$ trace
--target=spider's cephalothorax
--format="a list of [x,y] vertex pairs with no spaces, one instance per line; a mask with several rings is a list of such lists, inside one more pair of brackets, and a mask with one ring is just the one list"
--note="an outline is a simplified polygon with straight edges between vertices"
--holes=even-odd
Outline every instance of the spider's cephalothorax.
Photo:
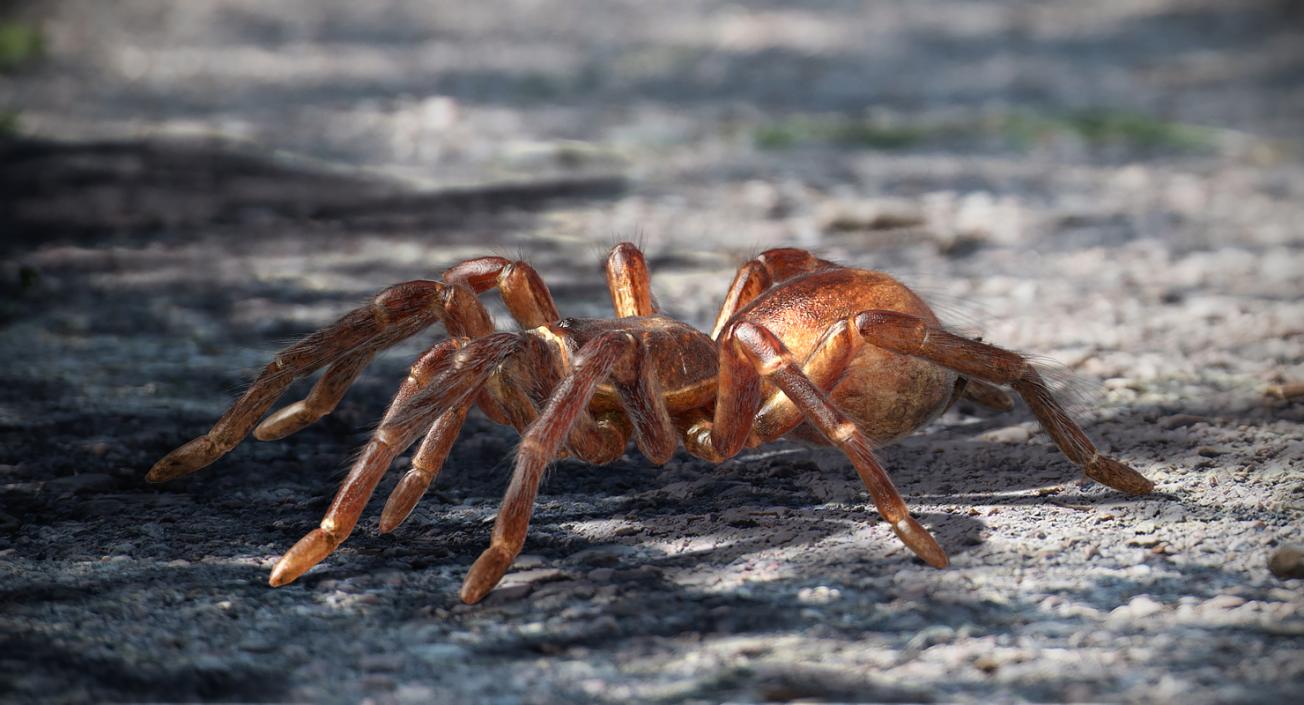
[[[414,281],[393,286],[334,324],[283,350],[208,433],[178,448],[154,464],[147,478],[159,482],[188,474],[216,461],[252,431],[261,440],[281,439],[328,414],[377,352],[440,321],[450,335],[419,357],[367,446],[356,461],[321,522],[282,557],[271,573],[272,586],[288,584],[326,557],[351,533],[368,499],[396,456],[425,436],[381,513],[380,530],[388,533],[406,518],[439,471],[470,408],[477,405],[491,420],[516,427],[523,436],[489,547],[472,566],[461,591],[463,601],[477,603],[496,585],[522,548],[540,480],[548,463],[564,453],[592,463],[608,463],[622,453],[631,437],[650,462],[664,464],[681,442],[692,455],[716,462],[787,435],[836,446],[848,455],[878,510],[905,544],[930,565],[946,567],[947,555],[925,528],[916,521],[870,449],[904,436],[940,413],[960,394],[995,408],[1009,408],[1012,400],[994,385],[1009,386],[1022,397],[1065,455],[1096,481],[1129,493],[1149,493],[1153,484],[1134,470],[1100,453],[1055,399],[1033,366],[1021,355],[947,332],[921,298],[886,274],[840,266],[794,248],[772,249],[739,267],[710,336],[656,311],[643,254],[626,242],[612,249],[606,269],[615,319],[561,319],[546,285],[528,264],[493,256],[465,261],[445,271],[442,281]],[[476,295],[496,287],[523,332],[498,332]],[[307,397],[257,422],[294,380],[327,368]]]

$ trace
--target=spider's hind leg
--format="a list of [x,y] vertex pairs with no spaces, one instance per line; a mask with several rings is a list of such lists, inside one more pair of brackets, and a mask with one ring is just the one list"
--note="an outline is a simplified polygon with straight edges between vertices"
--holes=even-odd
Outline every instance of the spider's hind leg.
[[928,564],[939,568],[946,567],[949,563],[946,553],[924,526],[912,517],[907,506],[884,469],[874,457],[871,441],[846,414],[830,401],[825,393],[804,373],[782,341],[765,327],[747,321],[732,327],[732,335],[739,349],[759,373],[780,389],[802,413],[806,420],[848,456],[869,492],[877,509],[905,545]]
[[996,386],[975,378],[963,378],[965,385],[960,394],[961,398],[968,400],[991,410],[1003,412],[1012,410],[1014,406],[1013,400],[1008,393]]
[[1082,467],[1086,476],[1115,489],[1131,494],[1144,494],[1153,490],[1153,482],[1126,465],[1101,453],[1055,398],[1033,365],[1021,355],[1007,350],[952,334],[917,317],[893,311],[873,310],[857,314],[851,321],[867,343],[896,352],[929,360],[949,368],[969,378],[1012,387],[1027,403],[1042,426],[1069,460]]
[[822,268],[836,265],[816,257],[808,251],[797,248],[773,248],[744,263],[738,268],[719,311],[711,335],[712,339],[718,339],[729,321],[740,310],[770,287],[792,277]]

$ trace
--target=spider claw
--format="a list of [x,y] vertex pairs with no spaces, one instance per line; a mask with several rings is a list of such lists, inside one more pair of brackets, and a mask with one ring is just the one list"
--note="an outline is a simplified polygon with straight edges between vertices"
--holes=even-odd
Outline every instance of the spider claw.
[[945,552],[930,533],[918,522],[910,516],[906,517],[892,524],[893,529],[902,542],[924,561],[935,568],[946,568],[949,564],[949,560]]
[[1154,483],[1143,475],[1126,465],[1118,461],[1103,455],[1098,455],[1087,463],[1085,467],[1086,476],[1100,483],[1123,492],[1136,495],[1150,493],[1154,488]]
[[300,400],[277,411],[260,423],[255,429],[253,433],[256,439],[263,441],[273,441],[282,439],[293,434],[316,421],[319,417],[307,408],[306,400]]
[[156,462],[146,475],[146,480],[155,483],[167,481],[188,475],[210,464],[222,455],[223,451],[207,436],[200,436],[175,449]]
[[273,568],[269,581],[270,586],[279,587],[294,581],[329,555],[339,543],[323,530],[319,527],[307,534],[285,553]]
[[465,604],[475,604],[484,598],[500,581],[515,558],[515,554],[500,546],[492,546],[485,550],[473,565],[467,575],[460,593],[461,598]]

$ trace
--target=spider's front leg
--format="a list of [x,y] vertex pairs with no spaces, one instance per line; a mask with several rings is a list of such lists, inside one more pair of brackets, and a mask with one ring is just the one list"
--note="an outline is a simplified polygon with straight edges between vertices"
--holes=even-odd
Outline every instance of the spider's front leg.
[[648,342],[627,332],[611,331],[593,338],[580,349],[570,372],[557,386],[540,416],[524,435],[517,455],[513,477],[500,508],[489,548],[483,552],[467,574],[460,594],[465,603],[477,603],[499,582],[523,547],[536,496],[547,464],[555,459],[563,441],[584,413],[599,384],[610,377],[617,391],[622,409],[632,424],[636,444],[645,455],[657,465],[668,461],[677,443],[674,426],[664,402],[656,368],[649,355]]
[[636,342],[630,334],[614,332],[603,334],[588,342],[577,355],[573,370],[555,389],[546,407],[521,440],[511,482],[504,498],[492,535],[491,546],[478,558],[465,579],[460,597],[467,603],[476,603],[497,584],[523,546],[539,485],[548,463],[554,460],[573,423],[586,409],[598,386],[622,357],[631,353]]
[[523,336],[516,333],[499,333],[472,340],[450,339],[435,345],[417,360],[374,434],[345,479],[318,527],[307,534],[284,555],[273,569],[269,584],[275,587],[291,582],[322,560],[343,542],[352,531],[376,486],[396,456],[410,446],[435,420],[439,421],[413,461],[429,468],[433,457],[446,453],[474,396],[501,363],[520,348]]
[[279,353],[247,390],[214,425],[207,433],[177,448],[155,463],[147,475],[148,481],[161,482],[190,474],[212,463],[238,445],[293,381],[328,365],[330,369],[305,400],[272,417],[264,428],[266,438],[280,437],[300,428],[329,410],[376,352],[415,334],[441,319],[446,319],[452,300],[460,296],[472,297],[471,292],[447,286],[439,282],[422,280],[396,285],[382,292],[369,304],[347,314],[334,324],[316,332]]
[[[512,316],[526,328],[557,321],[559,316],[549,291],[535,270],[527,264],[498,257],[484,257],[461,262],[445,271],[442,281],[413,281],[391,287],[378,294],[369,305],[356,309],[336,322],[282,351],[206,434],[181,446],[157,462],[146,476],[149,481],[160,482],[190,474],[219,459],[242,441],[252,431],[259,440],[277,440],[293,434],[331,412],[377,353],[440,321],[451,336],[481,337],[494,332],[493,322],[475,295],[497,287]],[[306,397],[275,412],[254,429],[256,423],[295,380],[330,366]],[[487,415],[502,424],[513,421],[509,413],[487,395],[479,395]]]

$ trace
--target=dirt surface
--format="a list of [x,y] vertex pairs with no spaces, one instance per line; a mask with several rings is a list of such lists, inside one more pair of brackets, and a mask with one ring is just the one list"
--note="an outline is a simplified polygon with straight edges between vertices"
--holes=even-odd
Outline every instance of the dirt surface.
[[[1280,548],[1304,543],[1304,403],[1264,392],[1304,377],[1304,27],[1297,3],[1103,2],[536,3],[252,2],[54,2],[18,8],[44,34],[43,55],[0,75],[0,105],[14,134],[0,146],[0,360],[0,698],[7,702],[233,701],[451,703],[848,701],[1299,702],[1304,695],[1304,579],[1276,577],[1267,563]],[[487,540],[518,437],[474,414],[432,491],[395,535],[375,536],[378,498],[344,548],[289,588],[266,587],[270,564],[319,520],[347,464],[430,333],[385,355],[325,421],[280,443],[250,442],[186,481],[150,487],[142,476],[157,457],[203,431],[279,345],[328,323],[377,290],[482,253],[522,254],[544,274],[566,315],[604,315],[610,310],[598,264],[607,246],[623,237],[644,242],[664,310],[707,327],[737,264],[766,246],[800,245],[849,264],[886,269],[914,283],[955,321],[1002,345],[1055,358],[1095,390],[1075,411],[1098,442],[1157,482],[1155,494],[1132,499],[1082,480],[1022,407],[1003,415],[963,405],[880,455],[909,503],[951,554],[953,567],[939,572],[912,558],[877,515],[845,459],[795,444],[762,446],[714,468],[681,453],[658,469],[633,450],[606,468],[559,461],[543,488],[525,551],[502,586],[479,606],[461,606],[456,589]]]

